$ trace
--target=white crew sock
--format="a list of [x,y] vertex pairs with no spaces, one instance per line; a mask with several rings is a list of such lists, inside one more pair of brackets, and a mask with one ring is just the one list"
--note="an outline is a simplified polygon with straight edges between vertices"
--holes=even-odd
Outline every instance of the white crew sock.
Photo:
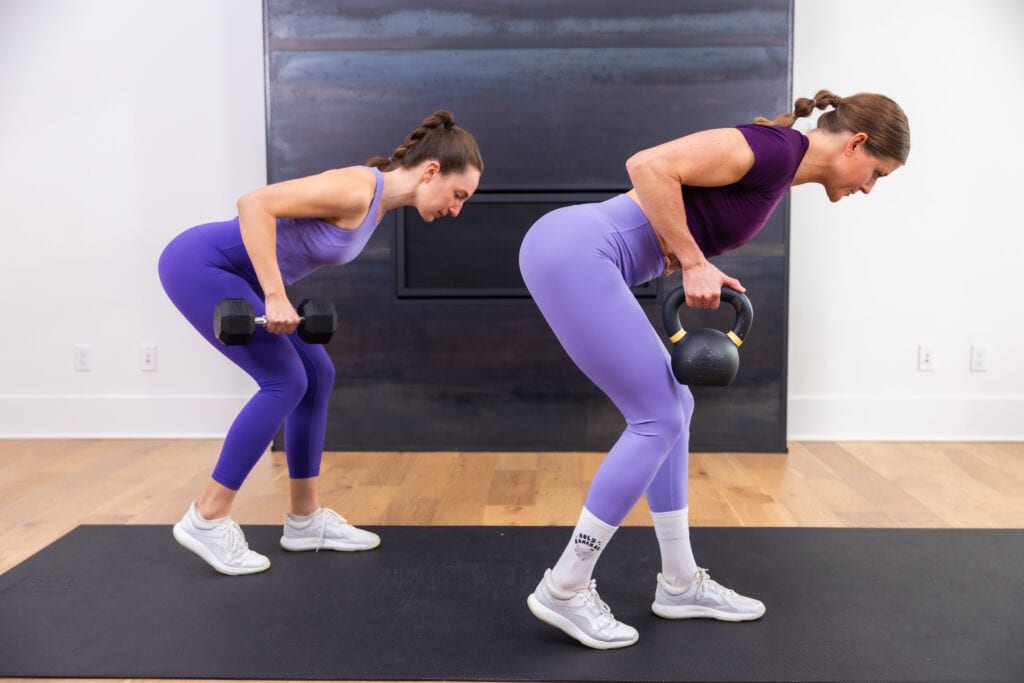
[[209,519],[205,518],[200,512],[196,504],[192,503],[190,506],[190,511],[192,514],[192,524],[198,529],[206,531],[216,528],[226,517]]
[[285,513],[286,520],[294,526],[299,528],[306,526],[314,521],[321,512],[322,508],[319,508],[315,511],[307,515],[297,515],[293,513]]
[[552,580],[556,588],[563,591],[570,591],[586,587],[590,582],[595,564],[598,558],[617,528],[604,523],[584,507],[572,535],[570,541],[552,571]]
[[693,554],[689,538],[688,507],[680,510],[656,513],[651,513],[660,549],[662,561],[662,574],[672,584],[679,587],[686,587],[691,584],[698,569]]

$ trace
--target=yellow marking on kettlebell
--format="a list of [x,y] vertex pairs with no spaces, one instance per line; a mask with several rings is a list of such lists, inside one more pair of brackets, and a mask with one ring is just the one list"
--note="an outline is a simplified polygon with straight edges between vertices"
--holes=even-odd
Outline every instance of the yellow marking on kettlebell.
[[737,347],[742,346],[743,340],[736,335],[734,331],[729,331],[727,335],[733,342]]
[[678,342],[680,340],[686,335],[686,330],[681,329],[669,338],[673,344]]

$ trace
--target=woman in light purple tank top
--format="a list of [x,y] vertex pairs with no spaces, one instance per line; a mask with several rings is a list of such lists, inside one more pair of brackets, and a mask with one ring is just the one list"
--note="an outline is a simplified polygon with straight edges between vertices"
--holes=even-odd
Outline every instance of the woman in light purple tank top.
[[[893,100],[873,93],[842,98],[823,90],[812,99],[797,99],[793,113],[732,128],[699,132],[635,154],[626,164],[634,189],[602,203],[561,208],[542,217],[529,231],[519,252],[522,275],[538,307],[573,361],[619,408],[628,426],[596,472],[577,525],[562,555],[527,600],[534,615],[590,647],[605,649],[629,646],[639,639],[636,629],[615,620],[608,606],[598,596],[592,576],[594,565],[620,523],[645,493],[649,503],[663,566],[655,581],[654,614],[669,619],[704,617],[737,622],[761,618],[765,605],[721,586],[696,564],[689,542],[687,486],[689,425],[694,405],[690,391],[675,380],[666,348],[629,288],[680,269],[688,305],[714,309],[725,284],[743,292],[742,284],[706,259],[746,243],[758,233],[791,185],[819,182],[833,202],[858,191],[869,193],[877,180],[904,165],[909,151],[909,128],[905,114]],[[791,128],[796,118],[809,115],[815,107],[828,110],[807,137]]]
[[[237,491],[283,424],[291,493],[291,512],[286,514],[281,545],[287,550],[368,550],[380,544],[376,535],[348,524],[344,518],[319,503],[319,470],[325,433],[328,399],[333,386],[334,368],[324,346],[307,344],[296,337],[299,316],[288,298],[284,287],[324,265],[348,263],[360,253],[387,210],[413,205],[425,220],[458,215],[465,201],[476,191],[484,164],[473,136],[454,124],[451,113],[440,109],[408,136],[389,158],[375,157],[364,165],[337,169],[264,187],[239,199],[236,219],[193,227],[175,238],[164,250],[159,261],[160,280],[174,305],[210,344],[253,377],[260,388],[231,424],[209,483],[173,531],[176,539],[222,573],[234,575],[264,571],[270,560],[248,548],[239,526],[228,516]],[[213,335],[213,314],[219,301],[230,298],[246,299],[268,322],[245,346],[222,346]]]

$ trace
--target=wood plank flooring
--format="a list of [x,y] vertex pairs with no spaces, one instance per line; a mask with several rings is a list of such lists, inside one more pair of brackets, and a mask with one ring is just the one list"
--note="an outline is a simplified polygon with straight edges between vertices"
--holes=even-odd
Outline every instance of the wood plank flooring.
[[[694,453],[690,463],[690,518],[692,526],[764,526],[1024,528],[1024,443],[792,442],[787,454]],[[215,440],[0,440],[0,574],[22,561],[80,524],[173,524],[204,486],[221,445]],[[574,525],[603,453],[326,452],[321,473],[323,501],[359,525]],[[287,470],[282,453],[270,452],[257,465],[238,498],[232,517],[243,524],[278,524],[288,502]],[[625,520],[624,525],[650,525],[649,513],[642,501]],[[45,679],[9,679],[36,683]]]

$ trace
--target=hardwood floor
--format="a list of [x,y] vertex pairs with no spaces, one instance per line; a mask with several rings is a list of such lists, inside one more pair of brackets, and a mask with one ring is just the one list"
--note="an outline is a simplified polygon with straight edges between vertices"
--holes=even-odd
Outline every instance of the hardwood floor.
[[[690,464],[690,519],[693,526],[767,526],[1024,528],[1024,443],[946,443],[792,442],[788,454],[693,454]],[[173,524],[203,487],[221,446],[218,440],[0,440],[0,574],[81,524]],[[547,453],[407,452],[355,453],[325,453],[321,475],[322,500],[359,525],[574,525],[602,453]],[[243,524],[278,524],[287,505],[287,472],[282,453],[270,452],[258,463],[238,498],[232,517]],[[649,515],[643,502],[626,518],[624,525],[650,525]]]

